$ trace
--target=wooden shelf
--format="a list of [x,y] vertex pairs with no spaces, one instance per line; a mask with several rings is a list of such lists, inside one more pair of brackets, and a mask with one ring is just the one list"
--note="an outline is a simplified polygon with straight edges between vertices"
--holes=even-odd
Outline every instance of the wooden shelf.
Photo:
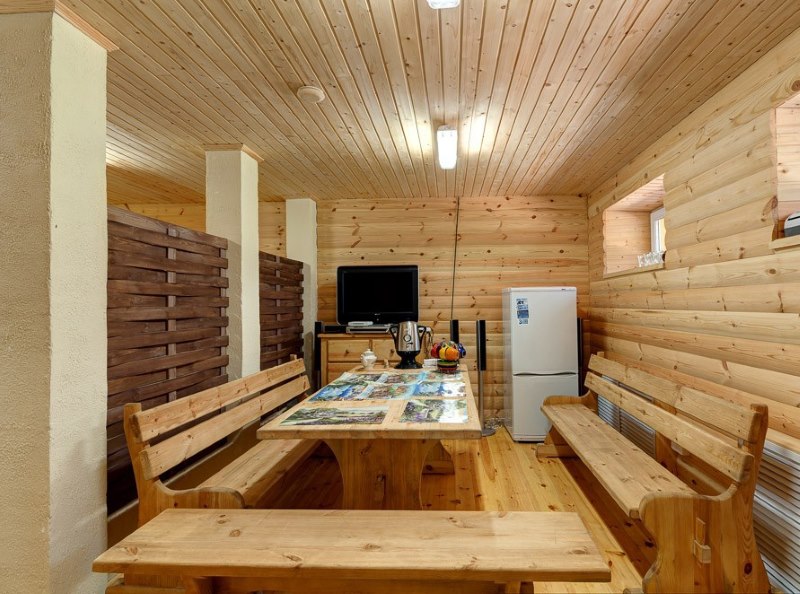
[[774,251],[778,251],[782,250],[795,248],[800,247],[800,235],[796,235],[798,236],[787,237],[774,240],[770,242],[769,247],[771,249]]
[[638,267],[615,272],[611,273],[604,274],[603,278],[606,279],[619,277],[633,274],[664,269],[665,263],[661,263],[655,264],[642,267]]

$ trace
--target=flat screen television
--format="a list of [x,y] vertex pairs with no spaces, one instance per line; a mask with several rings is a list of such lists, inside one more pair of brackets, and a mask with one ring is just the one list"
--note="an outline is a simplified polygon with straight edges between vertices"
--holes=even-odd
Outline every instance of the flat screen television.
[[413,265],[393,266],[342,266],[337,268],[337,322],[344,325],[353,322],[371,322],[377,324],[385,324],[418,320],[418,267]]

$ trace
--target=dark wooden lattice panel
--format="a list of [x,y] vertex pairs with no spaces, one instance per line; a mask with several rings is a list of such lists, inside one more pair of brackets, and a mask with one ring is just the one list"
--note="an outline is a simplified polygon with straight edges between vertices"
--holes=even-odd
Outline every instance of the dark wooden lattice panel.
[[303,262],[260,252],[259,256],[260,266],[260,312],[261,334],[261,370],[266,369],[288,361],[291,354],[303,357]]
[[139,401],[145,409],[226,382],[228,336],[226,335],[228,298],[224,294],[229,282],[225,275],[228,264],[226,256],[227,240],[132,213],[123,209],[108,207],[108,404],[107,430],[108,440],[108,505],[111,512],[137,497],[122,427],[123,404]]

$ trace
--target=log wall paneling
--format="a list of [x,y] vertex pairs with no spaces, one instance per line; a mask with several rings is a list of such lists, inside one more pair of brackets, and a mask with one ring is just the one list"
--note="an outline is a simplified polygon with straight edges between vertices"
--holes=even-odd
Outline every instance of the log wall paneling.
[[122,407],[127,402],[140,402],[146,409],[228,381],[225,369],[228,362],[225,308],[229,305],[224,289],[229,285],[225,274],[227,241],[204,233],[149,218],[114,207],[108,207],[108,413],[107,424],[108,446],[108,503],[110,512],[136,498],[136,491],[122,427]]
[[178,225],[201,232],[205,232],[205,203],[178,202],[170,204],[150,203],[143,202],[139,203],[131,201],[135,198],[134,194],[125,204],[120,206],[132,212],[171,224]]
[[636,268],[638,264],[638,255],[651,251],[650,213],[639,211],[621,211],[608,209],[602,215],[603,220],[602,251],[604,262],[604,270],[607,274]]
[[260,351],[261,369],[263,370],[289,361],[291,356],[303,357],[303,262],[261,252],[259,256],[260,282]]
[[[768,439],[795,456],[800,450],[800,347],[797,316],[800,309],[800,248],[774,252],[770,247],[779,206],[776,196],[782,179],[788,181],[794,172],[778,166],[781,137],[776,137],[775,109],[800,87],[800,31],[796,32],[590,194],[590,245],[600,245],[598,220],[623,196],[649,176],[664,171],[667,247],[665,269],[603,280],[597,269],[590,271],[592,349],[680,376],[683,384],[701,383],[726,385],[752,394],[755,402],[768,405],[770,428]],[[794,582],[800,567],[768,543],[800,539],[800,534],[778,534],[772,525],[761,523],[758,532],[772,571],[781,574],[779,581],[800,587],[800,580]],[[783,488],[800,476],[787,476]],[[773,491],[773,487],[763,484],[758,488]]]
[[[487,319],[487,372],[484,376],[487,415],[494,416],[502,413],[504,385],[501,289],[505,287],[562,285],[578,287],[580,313],[587,311],[588,263],[586,200],[575,196],[509,196],[498,198],[462,198],[460,202],[458,251],[455,266],[455,288],[452,317],[461,321],[460,337],[468,351],[467,362],[474,375],[475,337],[475,319]],[[435,339],[448,338],[453,284],[453,256],[456,222],[456,199],[440,199],[401,201],[352,200],[318,202],[318,273],[319,319],[333,323],[336,318],[336,270],[339,265],[418,264],[420,273],[420,322],[433,327]]]
[[[166,204],[160,203],[134,202],[133,197],[125,200],[124,208],[137,213],[163,221],[200,231],[205,231],[205,204],[183,203]],[[259,202],[259,249],[264,252],[284,257],[286,252],[285,223],[285,206],[283,202]]]

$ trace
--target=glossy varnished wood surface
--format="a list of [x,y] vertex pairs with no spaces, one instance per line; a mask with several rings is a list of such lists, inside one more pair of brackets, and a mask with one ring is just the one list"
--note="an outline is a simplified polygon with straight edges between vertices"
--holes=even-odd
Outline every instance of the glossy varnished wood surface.
[[[655,559],[653,546],[640,527],[625,515],[580,462],[575,460],[537,460],[532,444],[514,443],[502,427],[495,436],[478,440],[444,441],[455,462],[455,473],[451,475],[423,475],[421,493],[423,508],[431,510],[557,511],[574,511],[580,514],[612,572],[612,582],[604,584],[552,583],[535,583],[536,593],[619,593],[626,587],[640,587],[643,573]],[[322,453],[296,468],[284,483],[285,489],[270,507],[336,509],[341,507],[341,476],[335,459]]]

